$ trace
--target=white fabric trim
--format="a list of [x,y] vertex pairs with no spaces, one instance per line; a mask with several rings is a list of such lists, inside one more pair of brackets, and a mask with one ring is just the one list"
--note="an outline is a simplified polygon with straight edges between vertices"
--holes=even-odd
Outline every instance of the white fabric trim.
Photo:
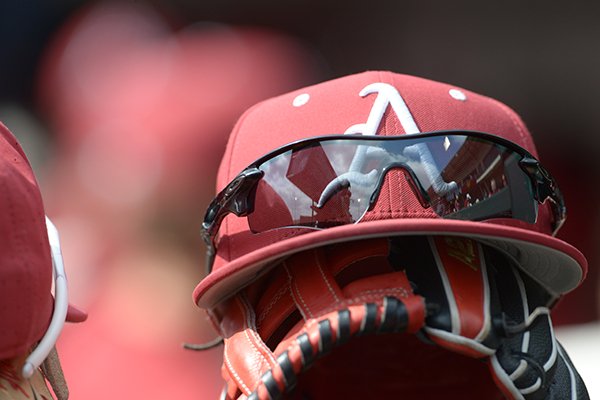
[[528,365],[527,361],[523,360],[521,360],[518,367],[509,376],[509,378],[513,381],[514,381],[520,377],[525,371],[527,369]]
[[[544,370],[547,371],[554,366],[558,356],[558,348],[557,341],[555,337],[554,330],[552,324],[551,318],[549,314],[549,309],[540,307],[539,309],[547,310],[549,323],[552,345],[552,351],[551,356],[548,361],[544,364]],[[534,310],[537,311],[538,309]]]
[[442,330],[434,328],[424,327],[425,331],[430,335],[438,337],[452,343],[467,347],[481,353],[483,355],[489,356],[494,355],[496,350],[488,347],[474,340]]
[[576,400],[577,398],[577,393],[576,380],[574,372],[570,364],[566,361],[565,356],[562,350],[563,349],[558,348],[558,352],[565,363],[569,372],[569,373],[571,380],[571,398],[572,400]]
[[491,329],[490,301],[490,291],[488,278],[487,267],[485,259],[483,250],[480,243],[476,241],[477,249],[479,254],[480,264],[480,268],[483,281],[484,297],[483,305],[484,317],[483,324],[482,328],[474,340],[481,342],[488,336]]
[[[530,315],[529,310],[527,294],[521,277],[514,267],[512,270],[518,285],[522,301],[522,308],[525,322],[527,321]],[[524,333],[521,346],[521,351],[528,354],[529,347],[530,335],[529,331]]]
[[515,400],[525,400],[523,396],[519,390],[515,387],[514,383],[507,374],[505,370],[501,366],[499,363],[496,355],[493,355],[490,359],[492,366],[496,376],[499,380],[510,393]]

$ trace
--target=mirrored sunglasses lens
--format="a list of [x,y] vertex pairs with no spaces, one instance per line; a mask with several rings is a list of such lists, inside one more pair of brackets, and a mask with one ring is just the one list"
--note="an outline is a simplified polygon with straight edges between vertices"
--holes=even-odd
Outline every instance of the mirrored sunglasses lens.
[[369,199],[376,187],[378,178],[376,169],[370,168],[371,173],[364,173],[362,168],[353,170],[351,165],[361,148],[360,144],[348,141],[330,141],[281,154],[267,161],[259,167],[264,173],[263,179],[258,183],[254,196],[255,204],[261,204],[247,217],[251,230],[256,233],[284,227],[302,227],[320,229],[353,223],[359,220],[369,207]]
[[517,218],[531,223],[535,222],[538,204],[534,201],[531,181],[519,164],[522,156],[503,146],[476,138],[465,136],[465,140],[458,146],[453,155],[442,160],[438,156],[435,164],[439,170],[437,176],[441,177],[441,184],[431,184],[427,189],[431,206],[438,215],[448,218],[474,221],[495,218]]
[[259,166],[264,175],[253,192],[255,208],[248,216],[250,228],[255,233],[289,227],[302,227],[320,229],[358,222],[369,208],[371,198],[376,192],[384,174],[395,167],[410,170],[412,178],[433,210],[441,217],[465,220],[482,220],[492,218],[516,218],[532,223],[536,221],[537,203],[534,199],[531,181],[519,164],[522,156],[511,149],[488,140],[467,135],[453,135],[397,140],[330,140],[316,141],[278,155]]

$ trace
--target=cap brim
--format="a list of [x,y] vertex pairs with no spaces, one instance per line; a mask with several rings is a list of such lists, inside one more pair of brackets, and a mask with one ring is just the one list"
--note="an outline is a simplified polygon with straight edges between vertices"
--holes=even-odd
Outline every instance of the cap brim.
[[380,237],[418,235],[440,235],[465,236],[478,240],[502,250],[516,261],[527,273],[555,295],[567,293],[577,287],[584,278],[587,271],[587,261],[581,252],[564,241],[548,235],[516,227],[490,223],[441,219],[390,219],[343,226],[311,232],[271,244],[242,256],[214,271],[199,283],[193,294],[194,301],[201,307],[210,308],[229,297],[267,271],[272,263],[276,260],[304,250],[334,243]]

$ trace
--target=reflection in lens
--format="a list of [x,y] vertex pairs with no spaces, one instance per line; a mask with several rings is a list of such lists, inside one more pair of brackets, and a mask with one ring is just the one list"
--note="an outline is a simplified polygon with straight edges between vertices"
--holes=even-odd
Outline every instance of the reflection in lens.
[[535,222],[535,205],[530,194],[531,190],[530,181],[518,165],[521,156],[502,146],[479,140],[475,138],[468,138],[447,162],[440,174],[445,178],[456,181],[459,189],[451,196],[435,196],[430,189],[431,205],[438,215],[450,218],[468,220],[480,220],[492,218],[519,218],[529,222]]
[[248,218],[252,232],[259,232],[288,227],[303,227],[319,229],[358,222],[370,207],[369,201],[383,180],[383,174],[394,168],[408,169],[427,204],[441,217],[468,220],[480,220],[499,217],[518,218],[528,222],[535,222],[537,204],[533,199],[531,181],[519,165],[522,156],[505,147],[480,138],[457,134],[398,140],[329,140],[315,141],[278,155],[262,163],[259,168],[265,175],[255,188],[254,199],[255,208]]

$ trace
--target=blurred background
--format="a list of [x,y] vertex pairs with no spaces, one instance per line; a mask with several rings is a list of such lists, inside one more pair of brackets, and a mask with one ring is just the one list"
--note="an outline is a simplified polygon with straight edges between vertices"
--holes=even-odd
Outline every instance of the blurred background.
[[41,184],[47,211],[59,228],[73,303],[90,312],[87,323],[66,328],[58,346],[73,399],[134,398],[217,398],[220,391],[220,349],[199,353],[182,350],[181,342],[208,342],[215,336],[203,313],[192,305],[191,293],[204,271],[199,225],[207,204],[213,198],[216,169],[234,121],[248,107],[261,100],[312,83],[370,69],[386,69],[451,83],[493,97],[517,110],[531,130],[543,162],[556,177],[565,196],[570,217],[559,235],[585,253],[591,266],[586,281],[559,304],[553,316],[562,339],[593,394],[600,394],[594,378],[598,376],[600,353],[599,307],[600,211],[598,206],[600,173],[600,76],[600,2],[507,1],[494,3],[475,1],[378,1],[364,2],[244,0],[187,0],[96,2],[76,0],[3,0],[0,5],[0,118],[22,142]]

